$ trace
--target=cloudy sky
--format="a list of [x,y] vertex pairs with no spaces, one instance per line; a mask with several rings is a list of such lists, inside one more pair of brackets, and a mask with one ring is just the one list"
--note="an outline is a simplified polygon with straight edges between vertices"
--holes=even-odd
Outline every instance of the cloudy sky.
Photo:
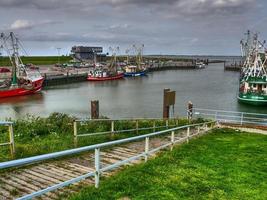
[[251,29],[260,33],[262,38],[267,39],[267,0],[0,0],[0,31],[5,32],[14,31],[21,39],[24,47],[30,55],[57,55],[57,48],[61,48],[61,54],[68,54],[72,45],[94,45],[103,46],[106,52],[109,46],[120,46],[120,53],[124,55],[125,49],[134,44],[145,44],[145,54],[180,54],[223,55],[240,55],[239,42],[247,29]]

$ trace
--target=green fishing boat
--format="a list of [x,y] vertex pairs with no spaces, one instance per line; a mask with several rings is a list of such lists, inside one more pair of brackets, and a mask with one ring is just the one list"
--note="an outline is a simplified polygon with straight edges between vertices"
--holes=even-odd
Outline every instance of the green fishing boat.
[[241,45],[242,56],[244,59],[244,63],[240,75],[239,89],[238,100],[243,103],[254,105],[267,105],[267,75],[266,71],[267,67],[267,51],[264,46],[265,42],[261,42],[258,38],[258,34],[253,34],[248,30],[246,41],[242,40]]

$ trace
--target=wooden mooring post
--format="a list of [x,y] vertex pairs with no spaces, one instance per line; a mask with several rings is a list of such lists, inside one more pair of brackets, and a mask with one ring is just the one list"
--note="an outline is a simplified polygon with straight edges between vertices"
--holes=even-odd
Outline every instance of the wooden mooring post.
[[163,102],[163,117],[164,119],[168,119],[169,118],[169,114],[170,106],[174,106],[175,102],[175,95],[176,95],[175,91],[170,91],[169,87],[164,89]]
[[99,101],[97,100],[93,100],[95,101],[91,101],[91,119],[99,119]]

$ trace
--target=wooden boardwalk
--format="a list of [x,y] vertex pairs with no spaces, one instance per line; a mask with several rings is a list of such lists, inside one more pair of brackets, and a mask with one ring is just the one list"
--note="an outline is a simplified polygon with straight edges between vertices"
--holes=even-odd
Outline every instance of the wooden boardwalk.
[[[84,174],[94,171],[94,153],[93,151],[69,158],[59,160],[40,163],[20,168],[14,169],[10,171],[0,173],[0,199],[14,199],[48,187],[71,179]],[[136,155],[144,151],[145,143],[143,140],[125,145],[116,146],[109,149],[101,149],[101,168],[117,162]],[[71,194],[80,190],[81,186],[90,185],[94,185],[94,178],[92,177],[67,187],[56,190],[53,192],[49,192],[37,198],[38,199],[54,199],[65,198]],[[164,137],[150,138],[150,147],[151,149],[170,142],[170,136],[166,136]],[[184,131],[176,134],[176,140],[186,136],[186,132]],[[115,171],[111,171],[102,174],[101,176],[111,176]],[[140,162],[142,160],[136,160],[125,165],[131,165]],[[155,154],[150,155],[154,156]]]

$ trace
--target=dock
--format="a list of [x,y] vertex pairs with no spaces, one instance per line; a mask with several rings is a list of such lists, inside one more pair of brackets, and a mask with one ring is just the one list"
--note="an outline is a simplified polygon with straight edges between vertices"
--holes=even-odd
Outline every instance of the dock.
[[155,71],[172,70],[181,70],[192,69],[196,69],[197,67],[195,62],[193,61],[174,61],[170,62],[154,63],[147,69],[152,72]]
[[56,85],[67,84],[80,82],[87,81],[87,73],[83,73],[81,74],[74,74],[60,75],[48,76],[46,75],[44,76],[45,78],[43,85],[43,87],[55,86]]

